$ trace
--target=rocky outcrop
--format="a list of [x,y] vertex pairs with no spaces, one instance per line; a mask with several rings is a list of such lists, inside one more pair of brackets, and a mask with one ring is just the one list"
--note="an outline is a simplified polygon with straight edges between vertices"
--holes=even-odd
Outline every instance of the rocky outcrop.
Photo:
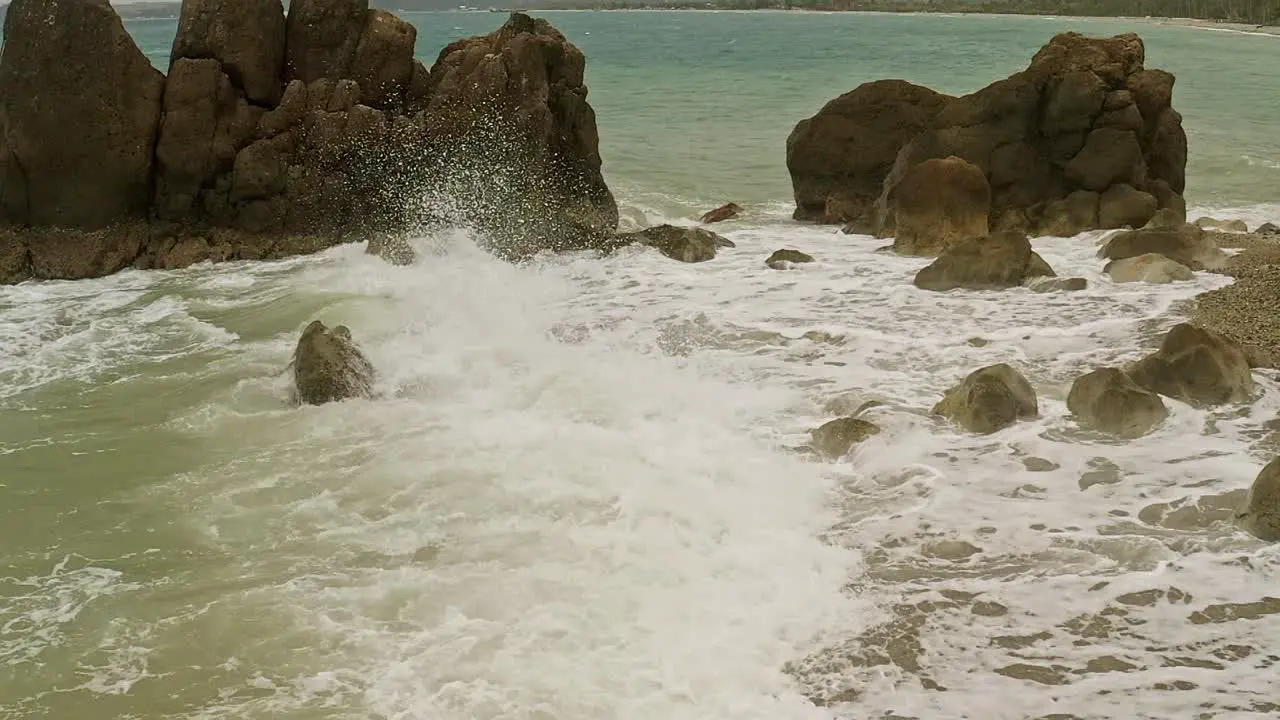
[[1252,400],[1254,385],[1246,356],[1238,345],[1217,333],[1184,323],[1176,326],[1165,336],[1158,351],[1141,360],[1127,371],[1135,383],[1150,391],[1200,407]]
[[949,418],[971,433],[989,434],[1012,425],[1021,419],[1032,418],[1038,416],[1038,404],[1034,390],[1026,379],[1008,364],[999,364],[977,370],[969,375],[959,384],[946,392],[943,399],[933,408],[933,414]]
[[12,225],[56,226],[70,229],[99,230],[114,223],[146,217],[150,201],[153,146],[159,121],[164,78],[138,49],[106,0],[13,0],[5,17],[3,50],[0,63],[0,220]]
[[[1060,234],[1099,227],[1103,221],[1141,228],[1159,207],[1179,206],[1185,184],[1186,138],[1179,115],[1172,107],[1173,75],[1144,67],[1145,48],[1136,34],[1090,39],[1074,32],[1057,35],[1035,55],[1027,69],[967,96],[952,98],[930,94],[925,89],[892,81],[868,84],[832,102],[815,117],[798,125],[787,144],[799,219],[833,222],[855,219],[882,233],[886,228],[864,220],[869,188],[881,187],[881,198],[891,194],[912,168],[925,160],[957,156],[981,168],[991,188],[991,222],[994,229],[1025,228],[1036,234]],[[890,151],[896,155],[887,171],[883,159]]]
[[638,244],[653,248],[669,258],[687,263],[705,262],[715,258],[718,247],[734,247],[734,242],[703,228],[681,227],[664,224],[632,233],[619,234],[613,242],[618,246]]
[[979,168],[961,158],[953,157],[927,160],[911,168],[897,185],[881,199],[883,205],[877,208],[881,233],[895,236],[894,248],[897,253],[911,255],[935,255],[960,242],[988,236],[989,230],[990,189],[985,176]]
[[829,460],[834,460],[843,457],[857,444],[878,433],[882,430],[875,424],[857,417],[850,416],[829,421],[811,432],[811,447],[821,456]]
[[1067,400],[1067,407],[1079,420],[1082,425],[1124,438],[1136,438],[1147,434],[1161,423],[1169,413],[1159,395],[1139,386],[1124,372],[1115,368],[1103,368],[1080,377],[1072,385]]
[[317,319],[307,326],[298,341],[293,358],[293,369],[297,396],[300,403],[316,405],[353,398],[371,397],[373,392],[374,370],[372,365],[352,339],[348,327],[340,325],[331,330]]
[[791,249],[780,249],[771,254],[765,261],[766,266],[775,270],[783,270],[790,269],[793,265],[810,263],[814,262],[814,258],[806,253]]
[[1194,278],[1193,272],[1185,266],[1155,252],[1133,257],[1111,261],[1104,267],[1104,271],[1117,283],[1143,282],[1153,284],[1166,284],[1177,281],[1188,281]]
[[1244,507],[1238,517],[1241,526],[1248,532],[1260,539],[1269,542],[1280,542],[1280,458],[1276,458],[1267,464],[1256,477],[1251,487]]
[[827,104],[814,116],[797,124],[787,141],[786,159],[794,190],[797,220],[842,224],[853,222],[855,232],[871,233],[872,208],[882,191],[883,181],[893,166],[899,150],[928,127],[951,98],[926,88],[898,80],[883,80],[865,84]]
[[1098,256],[1110,260],[1122,260],[1150,254],[1158,254],[1196,271],[1221,269],[1228,259],[1219,247],[1213,235],[1194,225],[1184,225],[1176,228],[1147,228],[1121,232],[1112,237],[1100,251]]
[[736,204],[731,202],[707,212],[701,216],[700,221],[705,224],[709,224],[726,221],[735,218],[742,212],[742,208]]
[[943,291],[955,289],[977,290],[1010,288],[1021,285],[1034,278],[1054,276],[1054,272],[1040,256],[1033,252],[1026,236],[1018,232],[1006,231],[986,237],[967,240],[944,250],[933,263],[919,271],[914,279],[915,286],[924,290]]
[[411,25],[360,0],[295,0],[286,19],[280,0],[184,0],[167,79],[151,67],[108,4],[100,0],[17,0],[7,15],[4,53],[0,58],[0,224],[14,230],[0,234],[0,279],[92,277],[129,267],[170,268],[204,260],[265,259],[444,224],[474,227],[505,257],[605,245],[616,227],[617,208],[601,174],[594,115],[586,100],[583,54],[546,22],[515,13],[498,31],[445,47],[431,73],[413,57],[416,32]]

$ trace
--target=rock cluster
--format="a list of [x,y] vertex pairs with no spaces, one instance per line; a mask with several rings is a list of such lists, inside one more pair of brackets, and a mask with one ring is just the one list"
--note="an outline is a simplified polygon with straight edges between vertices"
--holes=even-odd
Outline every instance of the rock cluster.
[[496,248],[513,255],[596,246],[610,238],[618,220],[615,202],[602,177],[594,114],[586,99],[583,54],[545,21],[516,13],[496,32],[446,46],[430,70],[414,58],[415,28],[387,12],[368,8],[368,0],[293,0],[286,16],[280,0],[184,0],[167,78],[151,66],[105,0],[14,0],[6,17],[0,88],[0,282],[102,275],[127,267],[175,267],[203,260],[277,258],[379,233],[402,232],[442,218],[488,232]]
[[1243,348],[1219,334],[1187,323],[1180,323],[1167,333],[1159,349],[1127,370],[1136,384],[1153,392],[1197,406],[1207,406],[1251,400],[1254,386],[1250,369]]
[[827,104],[815,116],[799,123],[787,140],[787,161],[795,193],[796,219],[849,224],[848,231],[888,236],[895,226],[895,194],[903,183],[915,184],[914,169],[925,161],[958,157],[979,168],[990,186],[992,229],[1025,229],[1038,234],[1071,234],[1095,228],[1145,225],[1161,207],[1185,214],[1183,199],[1187,146],[1180,115],[1172,108],[1173,75],[1144,67],[1145,46],[1135,34],[1090,39],[1074,32],[1057,35],[1035,55],[1027,69],[967,96],[952,98],[903,81],[881,81],[865,84]]

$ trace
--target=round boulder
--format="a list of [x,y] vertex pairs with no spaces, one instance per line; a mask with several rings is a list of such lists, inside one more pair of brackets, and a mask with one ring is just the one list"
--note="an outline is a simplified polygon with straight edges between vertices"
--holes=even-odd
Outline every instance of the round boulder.
[[946,392],[943,399],[933,408],[933,413],[949,418],[970,432],[989,434],[1012,425],[1020,419],[1038,416],[1038,404],[1034,390],[1026,379],[1008,364],[999,364],[977,370],[969,375],[959,384]]
[[926,160],[912,167],[887,195],[885,213],[887,220],[891,215],[895,236],[894,248],[898,253],[910,255],[935,255],[961,241],[988,236],[991,202],[990,187],[982,169],[958,157]]
[[1165,337],[1159,350],[1135,364],[1128,372],[1137,384],[1153,392],[1201,407],[1234,402],[1245,402],[1251,399],[1254,385],[1245,353],[1240,346],[1220,334],[1185,323],[1174,327]]
[[1267,542],[1280,542],[1280,458],[1275,458],[1263,468],[1256,478],[1249,492],[1245,507],[1238,517],[1241,525],[1246,531]]
[[1188,281],[1194,278],[1193,272],[1185,266],[1157,253],[1150,253],[1142,255],[1110,262],[1103,269],[1116,283],[1127,283],[1142,282],[1156,284],[1165,284],[1177,281]]
[[1113,236],[1100,251],[1099,256],[1111,260],[1120,260],[1153,253],[1160,254],[1195,271],[1220,269],[1226,264],[1227,256],[1219,247],[1213,236],[1195,225],[1184,225],[1176,228],[1145,228],[1120,232]]
[[317,319],[307,326],[297,344],[293,360],[294,377],[298,400],[302,403],[316,405],[353,398],[371,397],[374,377],[373,366],[352,339],[348,327],[340,325],[331,330]]
[[1067,399],[1068,409],[1078,418],[1082,425],[1124,438],[1135,438],[1149,433],[1167,417],[1168,411],[1159,395],[1139,386],[1121,370],[1114,368],[1103,368],[1089,373],[1077,379],[1073,384]]

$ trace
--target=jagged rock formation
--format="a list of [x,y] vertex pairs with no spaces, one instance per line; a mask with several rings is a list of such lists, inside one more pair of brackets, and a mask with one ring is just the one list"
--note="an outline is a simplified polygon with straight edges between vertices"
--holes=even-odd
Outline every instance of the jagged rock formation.
[[584,55],[546,22],[516,13],[494,34],[455,42],[443,50],[431,71],[414,58],[415,28],[385,11],[369,9],[367,0],[294,0],[286,17],[280,0],[184,0],[167,78],[150,66],[106,0],[14,0],[5,22],[5,46],[0,61],[0,283],[34,278],[77,278],[107,274],[129,266],[170,268],[205,260],[274,258],[435,223],[465,224],[483,232],[507,256],[605,245],[617,224],[617,206],[601,175],[595,120],[583,86]]
[[1036,234],[1062,234],[1109,225],[1142,227],[1159,208],[1182,208],[1187,146],[1180,116],[1171,106],[1174,77],[1165,71],[1144,69],[1144,43],[1134,34],[1097,39],[1066,32],[1055,37],[1035,55],[1027,69],[969,95],[953,99],[902,81],[870,82],[828,104],[811,119],[800,122],[788,140],[788,162],[797,204],[796,219],[851,223],[846,231],[883,234],[891,227],[884,200],[915,166],[929,159],[957,156],[981,168],[991,187],[992,229],[1026,229]]

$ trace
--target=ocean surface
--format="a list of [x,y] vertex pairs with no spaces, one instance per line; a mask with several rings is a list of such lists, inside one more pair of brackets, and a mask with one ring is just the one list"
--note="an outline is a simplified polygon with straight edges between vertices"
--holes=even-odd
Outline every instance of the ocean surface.
[[[793,124],[862,81],[895,76],[960,94],[1019,70],[1056,31],[1141,32],[1149,63],[1178,75],[1175,97],[1191,138],[1188,197],[1195,215],[1280,221],[1279,38],[1116,21],[808,13],[545,13],[585,53],[606,170],[628,226],[693,221],[703,210],[734,200],[749,212],[717,228],[738,244],[711,262],[688,266],[636,248],[609,259],[566,255],[518,267],[487,256],[464,227],[418,239],[420,262],[394,268],[350,245],[307,258],[0,287],[0,719],[485,720],[716,720],[1132,718],[1273,718],[1280,714],[1280,551],[1237,531],[1230,518],[1258,469],[1280,449],[1278,375],[1259,371],[1257,401],[1203,412],[1169,400],[1171,418],[1150,437],[1121,443],[1081,430],[1064,408],[1070,381],[1088,370],[1141,357],[1199,293],[1231,281],[1209,273],[1171,286],[1116,286],[1101,274],[1097,234],[1035,241],[1058,274],[1089,279],[1083,293],[923,293],[910,284],[923,261],[875,252],[882,242],[793,223],[783,144]],[[380,372],[381,400],[291,408],[285,371],[298,333],[313,318],[348,324]],[[941,392],[972,370],[999,361],[1016,365],[1037,387],[1042,417],[984,438],[961,433],[928,415]],[[885,428],[840,462],[818,463],[797,452],[811,428],[877,399],[868,417]],[[493,30],[506,18],[493,13],[411,13],[426,62],[449,40]],[[164,69],[174,21],[130,23],[140,46]],[[784,246],[814,254],[815,265],[778,273],[762,259]]]

